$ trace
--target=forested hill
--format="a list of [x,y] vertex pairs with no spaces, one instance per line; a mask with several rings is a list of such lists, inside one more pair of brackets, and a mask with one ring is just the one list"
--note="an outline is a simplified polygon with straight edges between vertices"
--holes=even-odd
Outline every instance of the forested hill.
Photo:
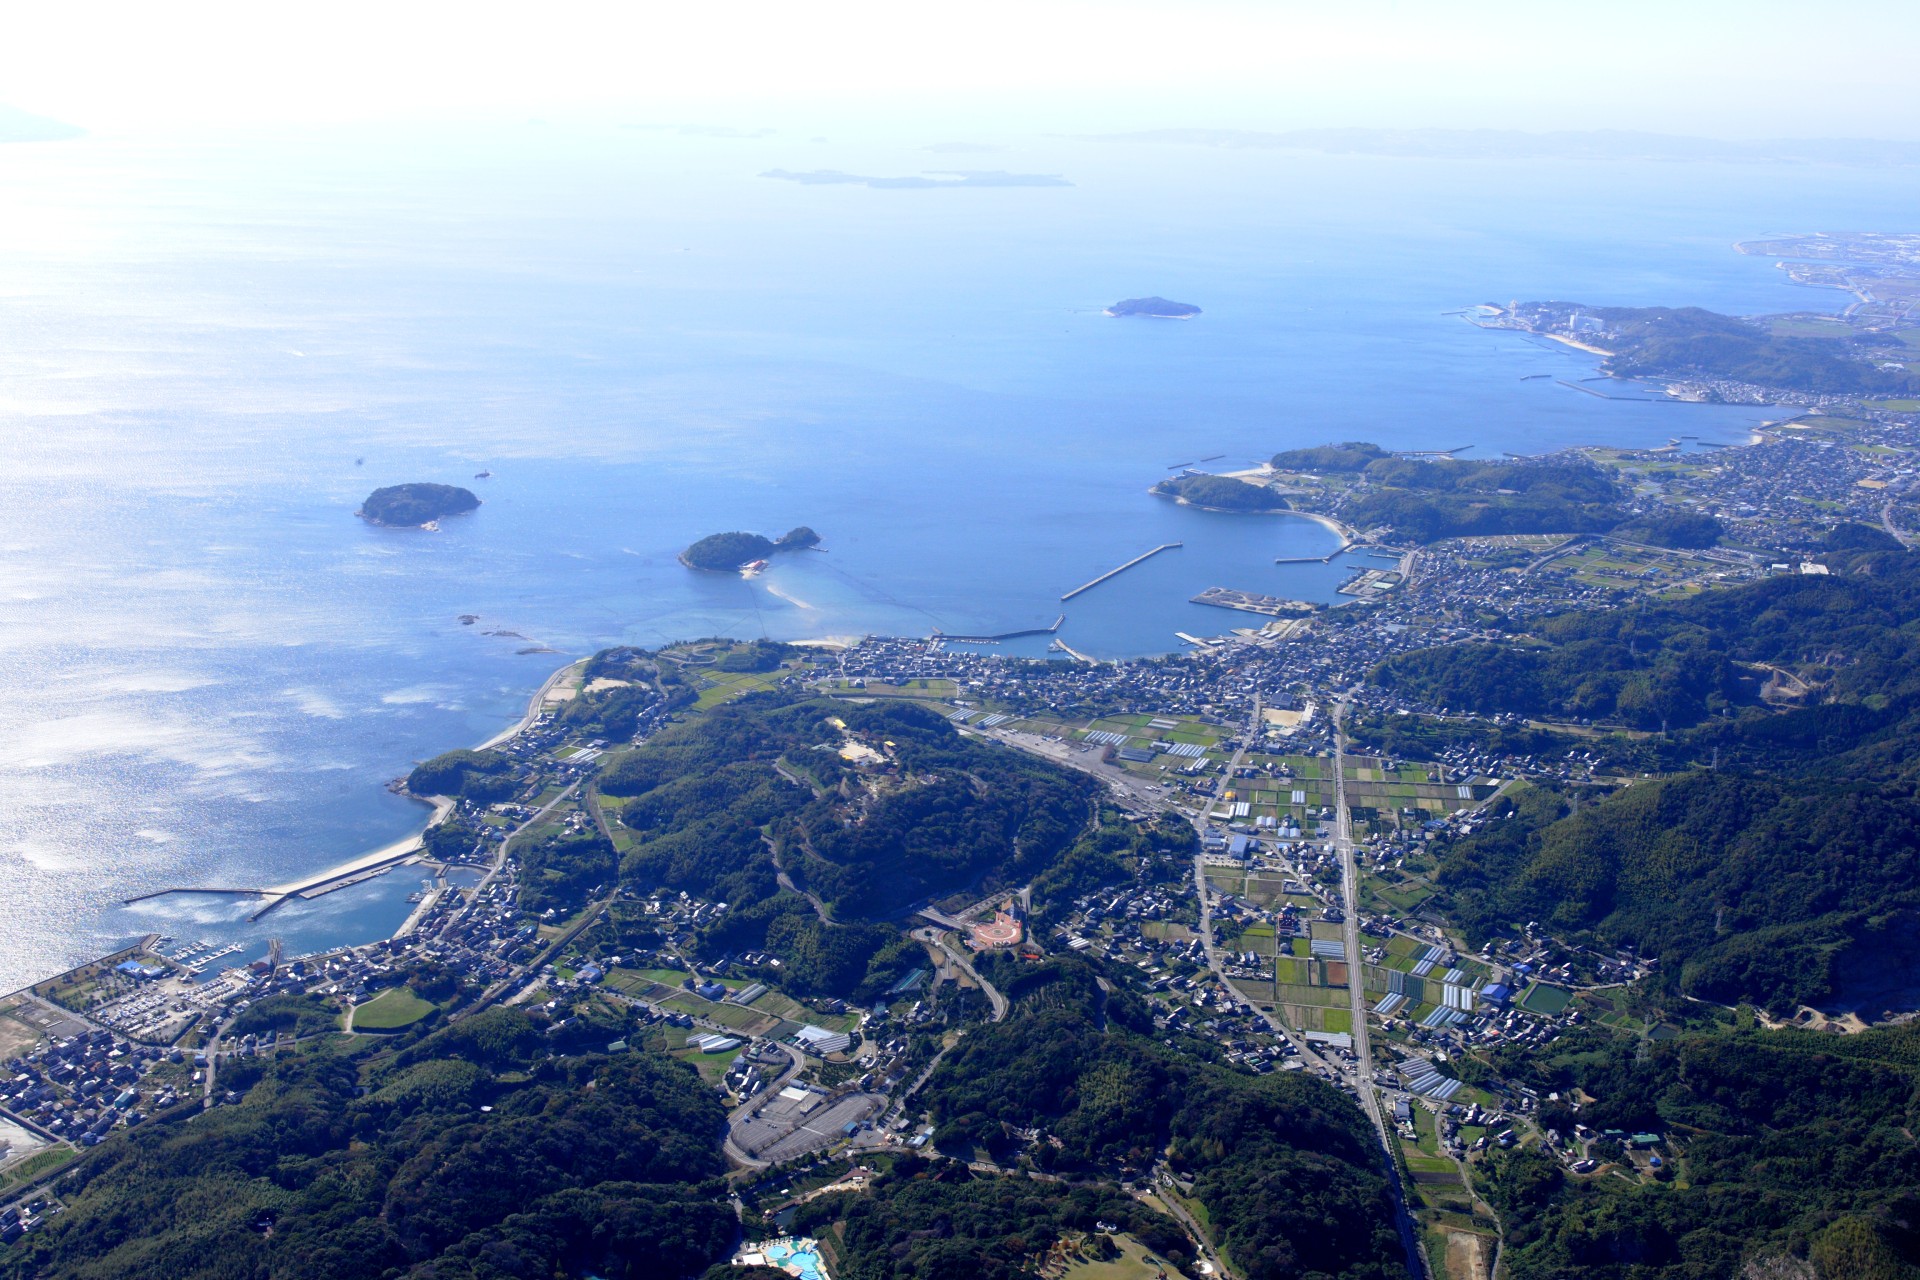
[[1606,949],[1626,943],[1660,962],[1660,978],[1674,990],[1722,1003],[1753,1000],[1785,1016],[1801,1006],[1864,1005],[1869,1017],[1882,1011],[1868,1002],[1896,1000],[1886,981],[1920,957],[1913,933],[1920,921],[1920,806],[1906,789],[1834,785],[1797,779],[1703,771],[1636,785],[1574,811],[1575,796],[1529,787],[1498,803],[1496,823],[1440,849],[1439,881],[1450,916],[1475,939],[1516,932],[1523,922],[1537,922],[1557,935],[1592,941]]
[[[846,703],[758,694],[666,730],[609,765],[597,783],[610,813],[632,845],[621,856],[597,832],[524,854],[523,902],[533,908],[578,905],[591,891],[622,883],[645,893],[665,887],[729,905],[699,941],[709,957],[766,949],[784,958],[783,983],[809,994],[866,998],[898,979],[918,952],[883,922],[922,901],[972,887],[1015,886],[1057,872],[1092,817],[1093,784],[1082,775],[993,744],[963,737],[938,713],[912,705]],[[781,872],[831,910],[833,924],[822,921],[805,896],[779,887]],[[849,745],[871,753],[862,764],[840,754]]]
[[[1465,645],[1424,651],[1388,661],[1373,674],[1375,682],[1431,704],[1552,719],[1585,715],[1669,730],[1668,735],[1616,744],[1624,757],[1679,773],[1638,783],[1607,798],[1529,787],[1500,803],[1503,819],[1441,846],[1438,876],[1445,906],[1476,940],[1536,919],[1562,934],[1609,948],[1628,943],[1660,961],[1662,980],[1676,990],[1718,1001],[1753,1000],[1787,1013],[1800,1004],[1862,1006],[1890,999],[1886,971],[1909,961],[1920,903],[1920,569],[1906,552],[1869,552],[1839,561],[1846,573],[1784,577],[1675,602],[1648,602],[1612,611],[1564,614],[1535,627],[1536,646]],[[1764,677],[1795,695],[1779,710],[1755,698]]]
[[[1524,643],[1451,645],[1395,656],[1372,671],[1371,682],[1422,703],[1481,713],[1553,718],[1616,719],[1633,728],[1679,730],[1747,706],[1749,713],[1731,737],[1750,739],[1756,751],[1779,749],[1800,734],[1819,740],[1818,725],[1844,718],[1845,707],[1880,713],[1920,698],[1920,564],[1904,552],[1870,552],[1826,558],[1842,571],[1826,575],[1786,575],[1680,600],[1648,600],[1609,610],[1572,610],[1532,624]],[[1814,689],[1810,709],[1782,717],[1751,708],[1772,667],[1781,668]],[[1828,740],[1825,754],[1844,753],[1853,743]]]
[[[1406,1273],[1393,1208],[1373,1135],[1358,1106],[1329,1085],[1302,1073],[1250,1076],[1196,1059],[1156,1038],[1149,1009],[1123,989],[1103,994],[1092,971],[1070,957],[999,977],[1015,1000],[1014,1014],[1003,1023],[975,1029],[950,1052],[923,1092],[937,1123],[936,1145],[962,1155],[975,1147],[1007,1162],[1028,1151],[1040,1167],[1073,1180],[1141,1176],[1163,1156],[1175,1177],[1190,1181],[1218,1240],[1245,1280],[1283,1280],[1312,1276],[1400,1280]],[[1014,1130],[1040,1131],[1040,1138],[1024,1138]]]
[[1390,526],[1399,537],[1423,543],[1449,537],[1542,532],[1591,532],[1611,529],[1627,518],[1620,489],[1608,475],[1583,459],[1564,457],[1517,461],[1433,460],[1381,457],[1353,466],[1373,446],[1353,442],[1335,449],[1304,451],[1308,456],[1277,454],[1275,464],[1314,461],[1340,463],[1331,469],[1357,472],[1355,487],[1336,512],[1354,527]]
[[1286,497],[1264,486],[1229,476],[1194,474],[1164,480],[1154,486],[1153,493],[1178,499],[1199,507],[1230,511],[1259,512],[1285,511],[1291,506]]
[[[272,1062],[235,1058],[221,1069],[220,1084],[245,1094],[238,1104],[128,1132],[105,1145],[58,1189],[67,1210],[0,1254],[0,1276],[10,1280],[231,1280],[502,1280],[506,1277],[596,1274],[611,1280],[695,1276],[730,1246],[737,1225],[725,1198],[718,1138],[723,1110],[691,1068],[647,1051],[610,1057],[553,1035],[545,1017],[503,1008],[478,1015],[403,1051],[344,1038]],[[581,1027],[601,1045],[619,1028]]]
[[1652,378],[1713,378],[1810,393],[1908,395],[1920,386],[1920,377],[1884,356],[1908,351],[1894,336],[1863,331],[1842,338],[1776,335],[1766,319],[1749,320],[1691,307],[1668,308],[1580,307],[1563,303],[1528,304],[1528,308],[1563,309],[1597,318],[1605,327],[1604,343],[1613,353],[1608,370],[1621,376]]
[[1653,1044],[1595,1029],[1569,1033],[1549,1055],[1514,1048],[1495,1054],[1501,1069],[1547,1098],[1537,1119],[1564,1134],[1581,1122],[1595,1130],[1668,1134],[1671,1158],[1652,1183],[1608,1174],[1571,1179],[1551,1156],[1532,1146],[1490,1155],[1483,1186],[1503,1220],[1502,1272],[1520,1280],[1698,1280],[1705,1277],[1764,1277],[1785,1280],[1909,1280],[1920,1268],[1920,1148],[1913,1136],[1920,1123],[1915,1073],[1920,1066],[1920,1028],[1910,1025],[1845,1037],[1793,1030],[1760,1033],[1749,1018],[1737,1026]]

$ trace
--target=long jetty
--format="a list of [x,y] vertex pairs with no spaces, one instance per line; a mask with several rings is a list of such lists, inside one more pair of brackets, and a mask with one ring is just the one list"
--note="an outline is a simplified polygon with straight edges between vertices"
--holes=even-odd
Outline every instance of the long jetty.
[[187,887],[170,887],[140,894],[123,900],[124,905],[130,905],[144,901],[169,895],[186,893],[237,896],[268,896],[268,890],[257,888]]
[[1063,603],[1109,580],[1164,551],[1183,547],[1183,542],[1176,541],[1158,546],[1136,557],[1064,594],[1060,598]]

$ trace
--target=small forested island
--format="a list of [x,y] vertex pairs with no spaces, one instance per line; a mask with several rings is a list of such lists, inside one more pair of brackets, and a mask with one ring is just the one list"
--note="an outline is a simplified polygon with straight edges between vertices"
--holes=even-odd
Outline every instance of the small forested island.
[[1195,506],[1217,510],[1259,512],[1283,511],[1291,508],[1287,497],[1264,486],[1229,476],[1193,474],[1163,480],[1154,486],[1152,492]]
[[816,547],[822,538],[812,529],[805,525],[796,527],[777,539],[769,539],[757,533],[731,531],[706,536],[685,549],[678,557],[687,567],[706,571],[733,571],[778,552],[804,550]]
[[481,502],[474,493],[462,487],[426,482],[414,482],[376,489],[365,501],[357,514],[374,524],[391,527],[422,527],[447,516],[466,513],[477,508]]
[[1104,314],[1111,317],[1143,316],[1153,318],[1189,319],[1202,313],[1200,307],[1154,296],[1121,300],[1106,308]]

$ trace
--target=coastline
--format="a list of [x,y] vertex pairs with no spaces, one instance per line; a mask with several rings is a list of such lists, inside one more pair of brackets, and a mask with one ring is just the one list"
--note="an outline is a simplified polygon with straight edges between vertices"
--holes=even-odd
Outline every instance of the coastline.
[[1612,358],[1616,353],[1562,335],[1550,333],[1543,333],[1538,335],[1579,350],[1606,358]]
[[1321,525],[1341,538],[1344,550],[1357,542],[1357,532],[1334,517],[1289,507],[1255,511],[1215,507],[1195,503],[1185,498],[1148,489],[1154,495],[1194,509],[1232,515],[1259,516],[1292,516],[1309,520]]
[[[194,886],[185,886],[142,897],[156,897],[171,893],[240,892],[255,894],[269,900],[250,918],[256,918],[291,898],[330,883],[385,866],[396,865],[418,853],[424,846],[427,833],[446,820],[456,806],[456,799],[444,796],[417,796],[403,789],[393,792],[413,802],[429,805],[433,812],[419,830],[369,852],[277,885],[255,890],[223,890]],[[531,695],[526,710],[513,723],[472,749],[486,751],[524,732],[549,706],[551,692],[583,667],[587,659],[574,659],[552,672]]]

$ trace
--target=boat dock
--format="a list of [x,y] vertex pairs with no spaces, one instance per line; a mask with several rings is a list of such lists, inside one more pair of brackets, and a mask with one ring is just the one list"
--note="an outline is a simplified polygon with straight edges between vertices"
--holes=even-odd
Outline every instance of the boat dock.
[[1228,608],[1275,618],[1288,618],[1306,616],[1318,611],[1320,606],[1307,602],[1220,587],[1212,587],[1191,598],[1192,603]]
[[1064,594],[1060,598],[1062,602],[1069,600],[1093,588],[1164,551],[1182,547],[1184,542],[1174,542],[1158,546],[1136,557]]

